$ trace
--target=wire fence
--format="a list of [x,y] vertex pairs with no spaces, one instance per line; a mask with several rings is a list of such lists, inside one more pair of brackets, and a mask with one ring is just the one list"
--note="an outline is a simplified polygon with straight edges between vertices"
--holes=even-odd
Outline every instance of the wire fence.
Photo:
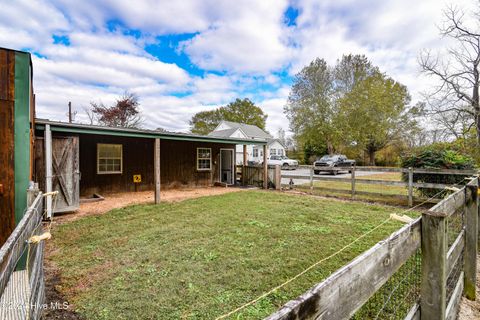
[[[414,319],[419,317],[420,307],[428,318],[448,319],[453,318],[458,307],[462,290],[463,274],[470,285],[475,284],[475,275],[471,266],[475,264],[476,251],[478,204],[477,192],[478,188],[478,176],[465,185],[464,181],[444,188],[431,197],[447,196],[423,215],[421,219],[414,220],[405,228],[400,229],[385,240],[380,242],[369,250],[296,299],[289,302],[268,319],[283,320],[301,313],[306,314],[305,319],[313,319],[321,315],[329,315],[333,318],[368,319]],[[405,211],[412,210],[425,203],[421,203]],[[431,299],[434,303],[424,304]],[[421,278],[428,273],[428,279]]]
[[44,247],[44,241],[38,241],[43,233],[42,221],[43,215],[43,196],[41,191],[36,197],[30,207],[28,207],[23,217],[15,229],[0,250],[0,264],[3,268],[0,272],[0,319],[40,319],[42,314],[45,292],[43,261]]
[[420,296],[421,270],[421,249],[417,249],[416,251],[400,268],[355,314],[351,319],[353,320],[374,319],[404,319],[414,305],[419,302]]

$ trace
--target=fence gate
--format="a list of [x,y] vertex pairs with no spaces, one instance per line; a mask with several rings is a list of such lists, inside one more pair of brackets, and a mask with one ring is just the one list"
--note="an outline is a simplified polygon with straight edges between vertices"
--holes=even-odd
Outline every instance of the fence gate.
[[[59,191],[54,209],[55,213],[73,211],[79,208],[79,199],[80,189],[79,182],[80,178],[79,161],[79,137],[75,136],[52,136],[52,191]],[[45,191],[45,159],[44,155],[45,151],[43,138],[37,138],[36,143],[36,179],[39,183],[41,189]]]

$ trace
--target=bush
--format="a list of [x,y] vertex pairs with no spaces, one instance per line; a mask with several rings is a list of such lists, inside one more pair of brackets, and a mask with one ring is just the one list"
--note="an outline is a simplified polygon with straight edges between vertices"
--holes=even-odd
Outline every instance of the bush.
[[[421,148],[401,158],[401,165],[405,168],[411,167],[415,168],[434,169],[450,169],[469,170],[474,169],[474,162],[471,157],[461,154],[457,151],[447,148],[442,144]],[[462,183],[466,176],[460,175],[423,174],[419,173],[415,173],[413,176],[413,181],[416,182],[448,184],[453,184]],[[418,190],[423,196],[431,197],[438,193],[439,189],[419,188]],[[404,173],[401,178],[405,181],[408,181],[408,173]]]

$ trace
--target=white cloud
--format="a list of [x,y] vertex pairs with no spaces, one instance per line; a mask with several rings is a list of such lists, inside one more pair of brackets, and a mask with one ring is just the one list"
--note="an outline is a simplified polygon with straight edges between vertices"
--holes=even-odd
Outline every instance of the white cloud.
[[193,62],[202,68],[210,70],[225,71],[237,73],[263,74],[282,68],[288,61],[291,50],[287,45],[289,40],[290,30],[283,23],[283,14],[287,7],[287,1],[272,0],[274,1],[244,1],[226,10],[223,19],[211,25],[209,29],[182,43],[182,48],[191,58]]
[[[371,1],[337,0],[240,0],[236,1],[204,0],[167,1],[141,0],[133,2],[124,0],[84,1],[50,0],[0,0],[0,46],[31,50],[39,55],[33,59],[38,116],[64,120],[67,101],[72,101],[75,107],[87,106],[91,100],[110,103],[127,89],[140,95],[142,109],[147,116],[147,126],[187,131],[189,118],[196,112],[226,104],[238,97],[248,97],[260,105],[268,114],[267,127],[273,134],[281,127],[288,129],[288,123],[283,113],[283,107],[288,96],[289,88],[280,74],[292,76],[316,57],[324,58],[332,64],[345,53],[363,53],[389,75],[408,86],[415,99],[432,84],[432,80],[419,75],[417,59],[421,48],[443,49],[445,42],[440,41],[436,24],[440,24],[443,9],[450,0],[375,0]],[[180,43],[176,50],[185,54],[200,72],[189,74],[188,66],[165,59],[161,54],[153,56],[145,50],[146,45],[158,42],[157,35],[193,33],[192,37]],[[295,26],[287,26],[283,23],[285,10],[290,3],[299,8],[299,15]],[[60,35],[68,39],[69,44],[53,44],[53,35]],[[458,0],[456,4],[478,5],[472,0]]]

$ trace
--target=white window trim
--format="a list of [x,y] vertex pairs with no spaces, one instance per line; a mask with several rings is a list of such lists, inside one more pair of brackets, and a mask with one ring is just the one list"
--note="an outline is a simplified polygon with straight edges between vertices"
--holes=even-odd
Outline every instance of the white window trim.
[[[196,161],[196,165],[197,171],[211,171],[212,169],[212,149],[210,148],[203,147],[199,147],[197,148]],[[199,160],[206,160],[208,159],[210,162],[210,168],[199,168]],[[201,158],[199,156],[199,150],[201,149],[205,149],[209,150],[209,158]]]
[[[98,175],[111,174],[123,174],[123,145],[121,144],[100,143],[97,143],[97,173]],[[99,168],[100,153],[99,150],[101,149],[98,147],[102,145],[111,145],[120,146],[120,171],[100,171]]]

